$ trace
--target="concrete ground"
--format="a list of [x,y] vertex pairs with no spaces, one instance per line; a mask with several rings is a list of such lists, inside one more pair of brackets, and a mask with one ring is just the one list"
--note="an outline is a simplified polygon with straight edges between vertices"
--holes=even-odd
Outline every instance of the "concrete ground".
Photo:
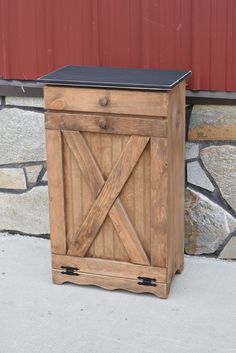
[[0,237],[0,353],[121,353],[231,353],[236,352],[236,262],[227,262],[220,260],[192,257],[186,257],[184,273],[176,276],[172,284],[171,292],[168,300],[159,299],[151,295],[134,294],[123,291],[108,291],[90,286],[86,287],[67,284],[61,285],[52,284],[50,269],[50,244],[48,240],[19,236],[4,236]]

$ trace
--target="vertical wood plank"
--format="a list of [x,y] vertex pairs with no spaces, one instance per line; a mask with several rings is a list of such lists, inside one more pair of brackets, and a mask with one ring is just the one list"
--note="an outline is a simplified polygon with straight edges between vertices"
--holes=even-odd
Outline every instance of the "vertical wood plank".
[[73,183],[72,174],[72,156],[70,151],[62,134],[63,148],[63,152],[64,174],[64,188],[65,206],[65,210],[66,232],[66,237],[67,247],[68,249],[73,240],[74,232],[74,222],[73,201],[73,188],[72,181]]
[[[87,215],[94,201],[95,197],[92,192],[87,182],[83,176],[82,172],[80,170],[81,176],[81,186],[83,190],[83,195],[82,202],[84,207],[83,220]],[[89,133],[83,133],[82,135],[90,148],[92,151],[93,141],[93,134]],[[93,242],[90,247],[86,255],[86,256],[90,257],[94,257],[95,255],[95,247],[94,242]],[[81,221],[80,226],[82,223]]]
[[151,138],[151,266],[167,267],[167,231],[168,233],[167,221],[168,213],[167,215],[168,199],[168,173],[167,163],[168,157],[168,145],[166,139],[158,138]]
[[175,191],[176,202],[175,215],[175,224],[177,231],[176,237],[175,256],[175,271],[181,272],[183,268],[184,262],[184,206],[185,184],[185,82],[179,85],[177,92],[177,97],[176,97],[178,104],[177,116],[177,120],[175,125],[177,131],[175,131],[177,140],[175,145],[178,145],[178,151],[177,155],[175,159],[175,169],[177,177],[177,187]]
[[[113,166],[112,165],[112,136],[109,134],[105,135],[105,134],[101,136],[102,154],[102,169],[101,169],[103,176],[107,179],[110,173]],[[114,258],[113,247],[113,226],[109,217],[110,216],[107,216],[102,227],[103,236],[104,252],[104,258]]]
[[[100,168],[101,171],[102,167],[102,135],[97,133],[95,134],[94,135],[94,150],[97,162]],[[104,255],[104,242],[103,229],[100,229],[97,236],[94,241],[94,247],[95,257],[101,257],[101,259]],[[96,140],[95,138],[96,136]]]
[[146,240],[145,245],[145,249],[150,259],[151,251],[151,200],[151,177],[150,164],[151,166],[150,159],[150,144],[149,144],[144,152],[144,166],[143,164],[144,172],[144,200],[143,205],[145,230],[144,231],[144,235]]
[[170,104],[168,121],[169,125],[168,130],[169,134],[168,138],[169,144],[169,155],[168,160],[170,165],[168,186],[169,194],[169,223],[168,246],[168,280],[170,281],[172,276],[174,275],[176,271],[181,271],[183,267],[184,257],[184,180],[185,147],[185,83],[182,83],[169,93],[170,97],[169,100]]
[[144,167],[143,169],[144,163],[144,155],[145,151],[144,151],[134,169],[132,176],[134,180],[134,219],[135,217],[134,225],[140,239],[145,250],[147,249],[147,239],[145,234],[144,233],[144,221],[145,223],[144,213]]
[[70,150],[71,156],[71,169],[72,197],[72,201],[73,223],[73,238],[74,240],[75,233],[79,225],[82,224],[84,217],[84,209],[83,194],[84,196],[83,188],[83,184],[82,173],[81,173],[79,168],[78,168],[76,160],[74,156]]
[[65,219],[64,196],[63,166],[62,147],[62,140],[61,131],[50,130],[46,130],[47,161],[48,171],[49,199],[50,223],[50,230],[51,244],[52,252],[56,254],[66,254],[66,240]]
[[[133,173],[131,173],[131,174],[120,194],[120,198],[123,204],[132,224],[134,224],[135,219],[134,214],[134,188]],[[122,136],[121,139],[121,150],[123,150],[125,146],[129,139],[129,136]],[[129,257],[124,247],[122,247],[122,252],[120,253],[125,261],[129,261]]]
[[[96,134],[92,133],[89,141],[87,137],[88,137],[88,133],[84,133],[83,135],[88,145],[100,168],[101,168],[102,162],[102,142],[101,138],[102,138],[100,134]],[[88,251],[86,255],[87,256],[100,257],[104,258],[104,242],[103,229],[101,229]],[[93,201],[95,200],[96,196],[94,193],[93,197]]]
[[[114,258],[118,260],[129,261],[129,258],[127,253],[123,245],[120,240],[118,235],[116,231],[113,226],[113,236],[114,242],[113,244],[114,248],[113,252],[114,254]],[[112,165],[114,166],[120,156],[121,152],[123,148],[123,140],[127,138],[125,136],[117,135],[112,141]],[[128,137],[127,140],[128,142]]]
[[[80,169],[76,160],[75,161],[78,172],[80,175],[81,183],[80,181],[81,193],[81,197],[78,193],[77,197],[80,197],[82,203],[80,207],[84,208],[83,209],[83,212],[81,222],[80,220],[79,226],[80,226],[87,215],[94,201],[95,197],[95,195],[93,195],[89,185],[87,181],[84,177]],[[92,135],[91,133],[82,133],[82,135],[89,146],[91,145],[91,141]],[[94,256],[94,244],[92,244],[87,253],[86,256]],[[78,228],[78,223],[77,223],[75,231],[76,232]]]

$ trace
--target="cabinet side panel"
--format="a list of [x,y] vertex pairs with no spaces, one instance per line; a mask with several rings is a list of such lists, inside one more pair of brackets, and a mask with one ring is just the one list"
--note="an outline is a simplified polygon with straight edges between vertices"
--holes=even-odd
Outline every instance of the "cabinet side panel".
[[48,173],[49,195],[50,224],[50,230],[51,244],[52,252],[56,254],[66,254],[66,244],[65,221],[64,198],[63,166],[62,149],[62,141],[61,132],[58,130],[46,130],[46,139],[47,157]]
[[184,190],[185,178],[184,173],[185,151],[184,147],[185,145],[185,83],[182,83],[170,93],[170,102],[169,125],[169,135],[168,139],[169,149],[168,162],[169,166],[168,197],[168,212],[169,216],[168,227],[168,274],[169,280],[176,271],[181,271],[183,267],[184,253]]

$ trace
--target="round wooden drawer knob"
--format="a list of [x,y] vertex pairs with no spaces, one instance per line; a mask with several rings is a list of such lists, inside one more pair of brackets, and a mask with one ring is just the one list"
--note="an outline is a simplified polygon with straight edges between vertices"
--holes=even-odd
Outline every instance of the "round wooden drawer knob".
[[106,119],[100,119],[99,122],[99,127],[104,130],[108,129],[107,128],[107,124]]
[[108,104],[108,98],[106,97],[101,97],[99,100],[99,104],[104,107],[105,106]]

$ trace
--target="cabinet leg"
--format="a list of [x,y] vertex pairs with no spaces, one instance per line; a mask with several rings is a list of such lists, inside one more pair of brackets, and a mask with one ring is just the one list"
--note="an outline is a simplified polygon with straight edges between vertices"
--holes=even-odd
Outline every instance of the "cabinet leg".
[[65,279],[64,281],[61,277],[63,276],[60,276],[60,272],[54,271],[52,271],[52,280],[54,284],[61,284],[65,283]]
[[181,274],[183,271],[184,267],[184,263],[183,262],[178,266],[177,267],[176,272],[177,274]]

